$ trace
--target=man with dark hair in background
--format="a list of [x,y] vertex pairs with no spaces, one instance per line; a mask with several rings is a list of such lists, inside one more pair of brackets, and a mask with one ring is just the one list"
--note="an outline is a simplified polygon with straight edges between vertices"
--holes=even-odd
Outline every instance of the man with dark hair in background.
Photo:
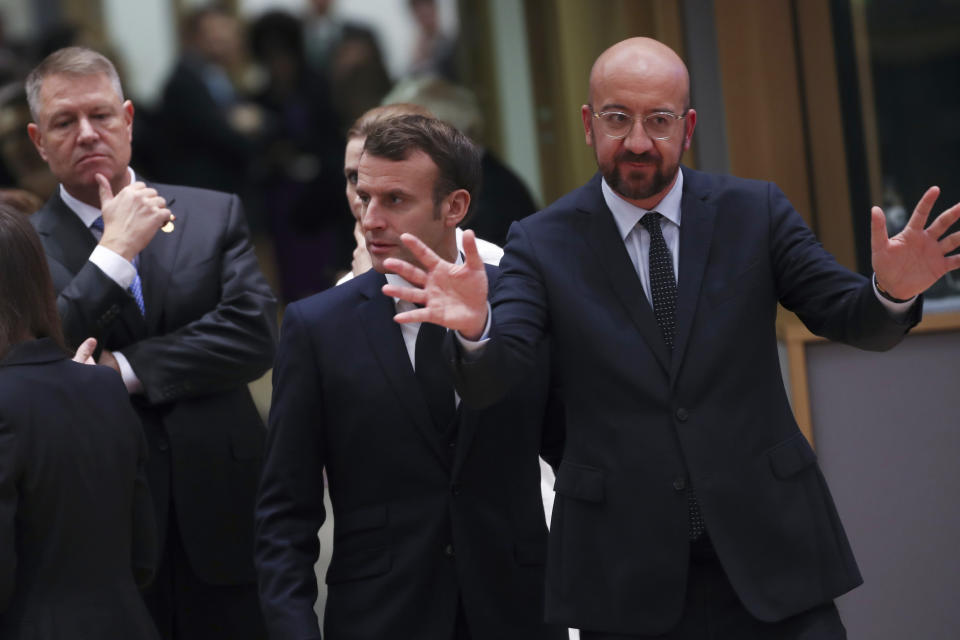
[[[373,268],[341,285],[287,307],[276,364],[267,453],[257,507],[257,564],[262,604],[272,640],[300,640],[321,638],[313,608],[317,595],[314,567],[318,554],[317,530],[325,520],[322,471],[326,470],[334,516],[334,548],[326,579],[328,590],[323,628],[328,638],[400,638],[498,640],[561,640],[567,630],[543,623],[543,571],[546,531],[539,488],[539,453],[557,465],[562,445],[562,426],[549,411],[546,347],[535,356],[543,366],[512,394],[482,411],[460,409],[439,350],[444,331],[435,325],[400,327],[391,320],[399,307],[380,290],[396,276],[385,274],[384,259],[408,255],[400,241],[400,234],[413,231],[448,260],[457,261],[456,225],[468,212],[479,175],[479,152],[469,139],[446,123],[417,114],[384,119],[366,136],[355,189],[362,204],[360,219]],[[487,274],[495,280],[497,268],[487,265]]]
[[143,426],[150,452],[147,475],[155,503],[161,546],[160,568],[144,598],[164,639],[231,640],[266,637],[257,604],[252,558],[254,497],[265,433],[247,386],[269,368],[275,347],[277,305],[254,257],[240,200],[233,195],[199,189],[141,182],[129,166],[134,108],[124,97],[117,74],[110,60],[88,49],[73,47],[51,53],[27,78],[27,94],[34,122],[28,126],[29,136],[61,186],[32,219],[47,255],[66,338],[73,348],[91,336],[98,340],[97,362],[119,370]]

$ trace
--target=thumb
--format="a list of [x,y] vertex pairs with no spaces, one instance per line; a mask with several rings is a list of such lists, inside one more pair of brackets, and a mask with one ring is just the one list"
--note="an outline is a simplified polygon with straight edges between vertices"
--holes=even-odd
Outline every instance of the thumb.
[[113,199],[114,195],[110,184],[106,177],[102,174],[96,172],[95,177],[99,187],[100,207],[102,209],[109,202]]
[[83,342],[77,350],[73,359],[76,362],[84,364],[93,364],[92,356],[96,348],[97,342],[95,338],[89,337]]

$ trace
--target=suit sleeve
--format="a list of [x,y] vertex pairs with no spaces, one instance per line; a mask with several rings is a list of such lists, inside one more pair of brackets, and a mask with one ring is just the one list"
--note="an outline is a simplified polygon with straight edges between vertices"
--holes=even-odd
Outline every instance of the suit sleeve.
[[504,256],[500,264],[500,274],[491,297],[492,315],[490,339],[481,350],[472,354],[465,354],[452,334],[448,335],[444,347],[453,367],[455,385],[458,393],[467,406],[477,409],[485,408],[501,400],[509,391],[522,382],[541,361],[539,355],[540,344],[548,330],[548,307],[545,287],[534,251],[521,224],[514,223],[510,228]]
[[319,625],[313,608],[317,597],[317,587],[314,566],[319,553],[318,531],[325,519],[323,496],[325,459],[323,409],[320,394],[322,376],[317,366],[308,328],[299,315],[298,304],[287,307],[273,378],[273,393],[266,452],[255,513],[255,560],[261,604],[270,636],[274,640],[320,640]]
[[0,413],[0,621],[14,592],[17,561],[15,538],[16,516],[18,501],[16,451],[16,436],[12,424]]
[[220,239],[222,250],[219,267],[220,299],[215,307],[195,320],[169,333],[144,339],[121,349],[144,386],[144,391],[151,402],[159,403],[231,389],[256,379],[269,368],[274,354],[276,335],[276,300],[260,270],[249,236],[239,198],[234,195],[229,198],[225,225]]
[[770,242],[779,300],[784,307],[796,313],[808,328],[817,335],[863,349],[880,351],[894,347],[922,317],[922,301],[917,301],[903,319],[895,319],[876,298],[870,279],[844,268],[824,249],[779,188],[771,182],[768,186],[767,205],[771,215]]

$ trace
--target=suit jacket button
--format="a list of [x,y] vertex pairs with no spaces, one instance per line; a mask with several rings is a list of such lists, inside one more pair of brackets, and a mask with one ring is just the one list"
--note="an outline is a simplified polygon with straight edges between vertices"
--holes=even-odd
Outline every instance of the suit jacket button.
[[446,544],[443,550],[444,555],[451,558],[455,556],[454,548],[452,544]]
[[673,480],[673,486],[676,491],[683,491],[686,486],[684,478],[680,477]]
[[686,422],[689,417],[689,412],[685,408],[681,407],[676,410],[675,415],[677,419],[681,422]]

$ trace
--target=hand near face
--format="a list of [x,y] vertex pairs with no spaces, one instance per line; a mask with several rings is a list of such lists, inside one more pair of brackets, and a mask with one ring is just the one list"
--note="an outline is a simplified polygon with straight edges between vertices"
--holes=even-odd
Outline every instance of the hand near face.
[[928,189],[917,205],[905,228],[895,236],[888,238],[884,213],[880,207],[873,207],[871,213],[871,228],[872,262],[878,285],[885,291],[895,298],[906,299],[921,294],[948,271],[960,268],[960,255],[946,256],[960,246],[960,231],[944,236],[950,226],[960,219],[960,202],[944,212],[925,228],[932,208],[941,191],[935,186]]
[[174,218],[166,205],[166,201],[153,189],[140,182],[131,183],[114,195],[109,182],[103,174],[97,173],[95,177],[99,187],[101,210],[103,217],[104,229],[100,244],[132,262],[133,258],[144,249],[160,228]]
[[457,265],[442,259],[415,236],[405,232],[400,238],[423,268],[418,268],[403,260],[388,257],[383,264],[387,269],[398,274],[417,287],[404,287],[387,284],[383,288],[383,294],[424,306],[417,309],[397,314],[394,318],[396,322],[429,322],[460,332],[465,339],[474,340],[480,338],[487,322],[487,301],[488,283],[485,268],[477,250],[475,237],[471,229],[463,233],[464,264]]
[[359,222],[355,222],[353,234],[356,242],[356,246],[353,252],[353,257],[351,265],[352,275],[357,276],[367,271],[372,268],[372,262],[368,253],[362,229]]

